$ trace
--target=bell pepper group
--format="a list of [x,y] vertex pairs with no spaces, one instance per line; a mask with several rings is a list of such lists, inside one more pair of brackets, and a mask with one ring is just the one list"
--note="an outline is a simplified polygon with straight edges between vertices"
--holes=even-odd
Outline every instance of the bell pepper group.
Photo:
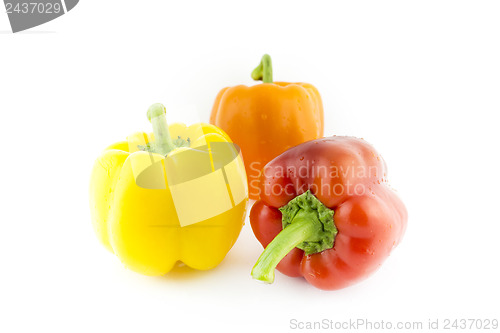
[[316,88],[308,83],[274,82],[270,55],[264,55],[259,65],[252,73],[252,79],[264,82],[250,87],[242,85],[225,88],[217,95],[208,124],[200,123],[189,126],[179,123],[167,125],[165,106],[156,103],[148,109],[147,115],[154,133],[137,132],[105,149],[93,166],[90,185],[90,201],[92,221],[98,239],[130,269],[146,275],[163,275],[181,263],[198,270],[209,270],[220,264],[237,239],[244,224],[249,198],[256,200],[251,209],[250,222],[254,234],[264,249],[250,273],[254,279],[270,283],[274,281],[276,269],[289,277],[301,277],[317,288],[331,290],[344,288],[365,278],[376,271],[400,242],[406,230],[408,215],[404,204],[388,183],[386,163],[376,150],[363,139],[341,136],[323,137],[324,121],[322,100]]

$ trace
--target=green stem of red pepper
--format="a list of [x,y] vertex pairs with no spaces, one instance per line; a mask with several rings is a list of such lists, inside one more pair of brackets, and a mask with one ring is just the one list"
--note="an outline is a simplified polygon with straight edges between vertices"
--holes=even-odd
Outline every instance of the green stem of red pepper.
[[320,252],[333,247],[335,237],[338,232],[333,219],[334,211],[325,206],[313,195],[308,191],[303,194],[298,196],[281,208],[282,216],[283,230],[268,245],[256,263],[252,270],[252,277],[258,280],[270,283],[274,282],[274,272],[275,268],[279,263],[292,249],[296,247],[303,250],[308,255]]
[[276,236],[272,242],[268,244],[265,250],[259,258],[252,270],[251,274],[253,278],[268,283],[273,283],[275,274],[274,273],[276,267],[283,258],[294,248],[312,236],[317,230],[317,225],[308,218],[306,217],[296,217],[291,225],[286,228]]
[[261,61],[259,65],[252,71],[251,77],[255,80],[260,80],[264,82],[262,83],[273,83],[273,74],[271,57],[267,54],[265,54],[261,59]]

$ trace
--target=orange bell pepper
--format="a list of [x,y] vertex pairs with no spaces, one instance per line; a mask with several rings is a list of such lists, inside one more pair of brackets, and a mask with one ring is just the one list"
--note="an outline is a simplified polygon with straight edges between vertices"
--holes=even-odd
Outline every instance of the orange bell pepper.
[[259,198],[259,188],[261,170],[268,162],[288,149],[301,143],[323,137],[324,119],[322,102],[319,92],[313,85],[306,83],[273,82],[271,58],[267,54],[262,57],[260,65],[252,72],[252,79],[264,82],[250,87],[243,85],[225,88],[217,95],[209,122],[223,129],[241,149],[246,169],[249,188],[249,197],[254,200]]

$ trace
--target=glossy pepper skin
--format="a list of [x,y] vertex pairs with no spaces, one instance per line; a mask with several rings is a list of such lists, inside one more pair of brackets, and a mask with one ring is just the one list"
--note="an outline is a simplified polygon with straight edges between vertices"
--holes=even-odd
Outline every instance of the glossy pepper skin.
[[[273,265],[279,262],[277,269],[288,276],[303,277],[311,284],[318,288],[328,290],[341,289],[363,279],[377,270],[402,239],[407,223],[407,212],[403,203],[387,183],[387,170],[385,162],[375,149],[364,140],[351,137],[338,137],[334,136],[307,142],[293,148],[271,161],[264,169],[261,187],[261,199],[253,205],[250,215],[250,220],[255,236],[266,249],[252,271],[254,278],[268,282],[274,281]],[[320,213],[324,221],[332,218],[335,228],[333,233],[334,243],[318,252],[309,254],[289,243],[309,241],[303,237],[294,238],[284,235],[288,227],[295,226],[293,222],[283,229],[282,220],[285,213],[297,220],[295,227],[305,229],[299,225],[307,226],[309,221],[319,216],[315,205],[302,220],[296,218],[310,206],[303,203],[316,200],[324,211]],[[291,210],[290,203],[298,199],[304,199],[300,210]],[[319,232],[324,232],[319,223]],[[277,251],[282,253],[276,257]],[[283,249],[287,246],[292,250]],[[330,216],[324,212],[330,212]]]
[[[187,151],[197,153],[204,145],[216,142],[231,143],[229,137],[217,127],[207,124],[195,124],[188,127],[182,124],[173,124],[165,129],[160,127],[168,124],[159,117],[151,120],[155,129],[155,134],[138,133],[121,142],[109,146],[96,161],[91,175],[90,192],[90,205],[94,229],[99,240],[129,268],[144,275],[162,275],[170,271],[178,261],[198,270],[208,270],[218,265],[236,241],[242,227],[246,214],[247,196],[245,172],[241,156],[230,165],[234,172],[225,171],[231,177],[228,184],[212,183],[216,186],[239,188],[240,193],[233,192],[233,207],[219,214],[209,217],[196,223],[181,226],[180,213],[190,213],[177,210],[174,193],[175,186],[171,186],[171,178],[188,173],[191,166],[176,169],[170,174],[165,173],[165,164],[171,161],[178,162],[180,154]],[[205,197],[208,203],[211,196],[224,195],[215,188],[201,188],[196,188],[190,193],[180,192],[193,200],[187,203],[192,212],[202,212]],[[146,166],[151,167],[152,159],[156,165],[161,166],[159,177],[165,186],[157,186],[158,179],[147,181],[136,171]],[[160,148],[159,140],[154,139],[162,136],[171,147],[164,152],[141,151],[138,142],[149,146],[155,144]],[[215,201],[211,208],[216,209],[221,203]],[[160,109],[163,107],[155,104],[152,109]],[[193,165],[194,171],[199,171],[199,166]]]
[[260,172],[263,166],[275,157],[292,147],[304,142],[322,137],[324,117],[322,101],[319,92],[312,84],[304,83],[272,82],[271,58],[265,54],[260,65],[252,72],[252,77],[256,80],[263,80],[264,83],[249,87],[242,85],[224,88],[217,96],[211,113],[210,122],[226,131],[233,141],[241,147],[247,173],[249,189],[249,195],[251,199],[258,199]]

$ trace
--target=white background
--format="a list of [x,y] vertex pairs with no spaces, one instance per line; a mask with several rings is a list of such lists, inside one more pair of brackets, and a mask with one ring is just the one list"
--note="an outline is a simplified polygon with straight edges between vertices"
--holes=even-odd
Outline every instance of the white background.
[[[91,332],[172,332],[201,330],[283,332],[290,330],[290,321],[346,320],[364,318],[374,321],[423,321],[462,318],[499,319],[500,198],[499,194],[500,32],[500,1],[246,1],[152,1],[84,0],[65,16],[21,34],[11,34],[6,14],[0,12],[0,127],[1,157],[0,262],[0,332]],[[264,52],[273,56],[275,80],[312,82],[322,93],[326,116],[325,135],[354,135],[370,141],[387,160],[390,181],[406,203],[409,213],[409,225],[403,242],[374,276],[355,286],[336,292],[319,291],[300,279],[290,278],[278,273],[274,285],[264,285],[250,279],[250,270],[262,250],[247,222],[238,241],[220,266],[210,272],[178,271],[161,278],[144,277],[128,270],[98,243],[91,226],[88,204],[88,181],[93,162],[103,148],[137,130],[150,129],[144,112],[153,102],[164,102],[171,117],[182,119],[181,110],[197,110],[200,120],[207,121],[216,93],[226,85],[251,84],[250,73]]]

